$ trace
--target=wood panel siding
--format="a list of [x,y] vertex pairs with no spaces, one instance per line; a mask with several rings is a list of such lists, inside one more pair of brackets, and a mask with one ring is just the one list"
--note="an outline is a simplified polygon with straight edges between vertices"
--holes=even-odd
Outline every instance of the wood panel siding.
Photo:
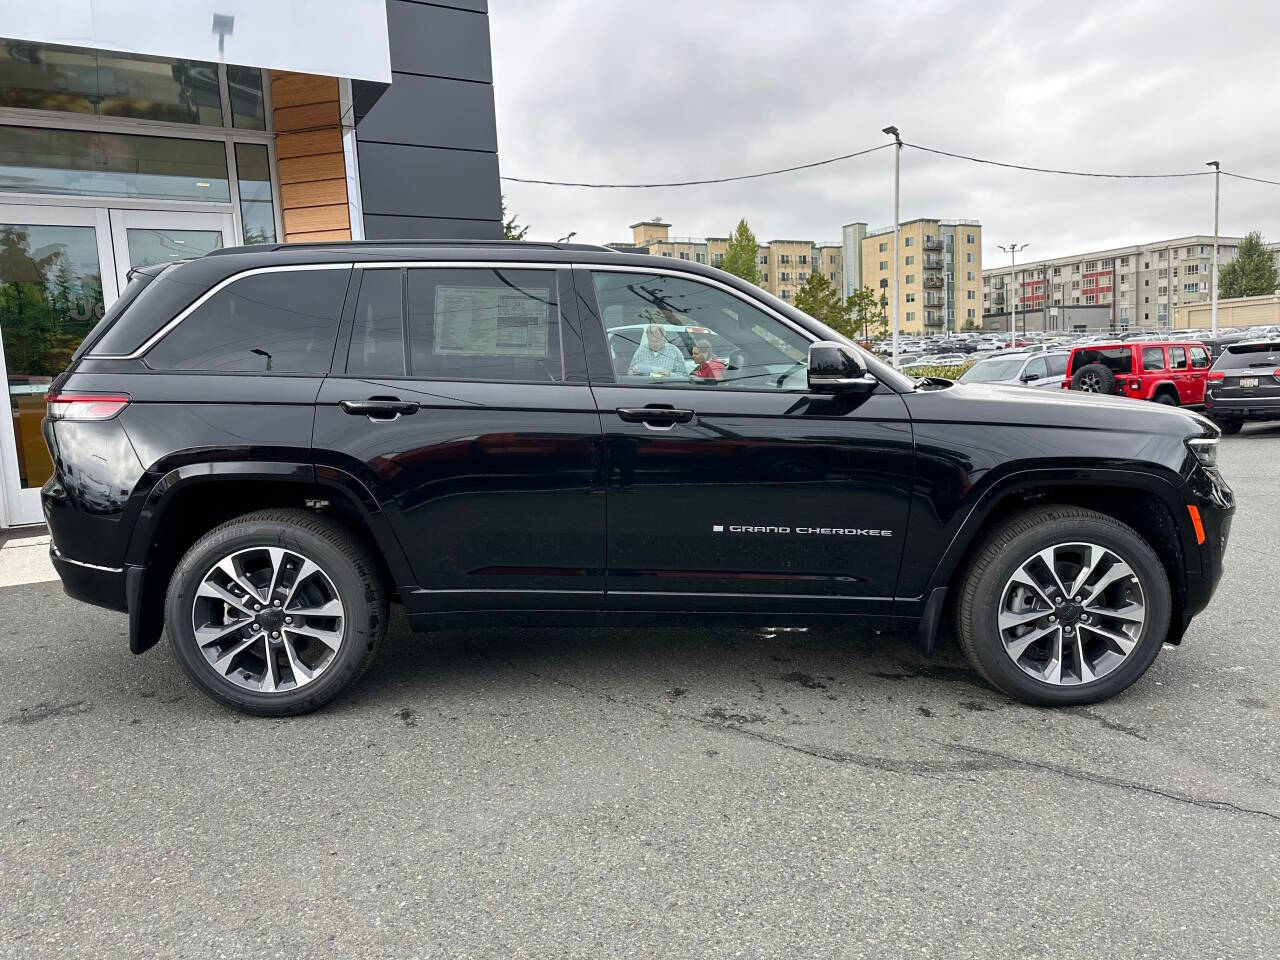
[[277,133],[276,148],[281,189],[280,201],[286,242],[351,239],[337,79],[330,77],[272,71],[270,75],[274,127]]

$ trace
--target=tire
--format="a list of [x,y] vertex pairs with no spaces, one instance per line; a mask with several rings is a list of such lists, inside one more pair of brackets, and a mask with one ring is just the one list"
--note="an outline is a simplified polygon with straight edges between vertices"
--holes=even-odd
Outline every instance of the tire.
[[[283,509],[254,512],[220,525],[199,539],[180,561],[171,578],[165,604],[166,628],[177,660],[195,684],[218,702],[240,711],[261,716],[287,716],[308,712],[323,706],[360,677],[372,661],[387,629],[388,597],[377,566],[367,549],[341,524],[308,511]],[[273,595],[280,603],[261,603],[261,614],[251,611],[256,600],[270,601]],[[197,640],[197,619],[204,635]]]
[[1168,390],[1161,390],[1154,395],[1152,399],[1157,403],[1174,406],[1180,406],[1179,401],[1176,394]]
[[1072,388],[1079,391],[1109,394],[1113,392],[1115,381],[1115,373],[1102,363],[1090,363],[1076,371],[1072,378]]
[[1221,421],[1214,421],[1221,430],[1224,435],[1233,435],[1238,434],[1242,430],[1243,424],[1243,420],[1223,420]]
[[[1150,667],[1167,636],[1172,606],[1168,577],[1156,554],[1137,532],[1110,516],[1082,508],[1059,506],[1025,511],[1000,524],[980,546],[959,586],[955,620],[959,644],[974,670],[996,689],[1024,703],[1046,706],[1069,706],[1102,701],[1126,689]],[[1011,619],[1022,616],[1022,610],[1009,610],[1010,589],[1023,589],[1037,607],[1046,606],[1046,599],[1024,589],[1013,579],[1039,552],[1052,549],[1063,580],[1075,580],[1066,561],[1081,544],[1100,550],[1102,559],[1093,561],[1098,583],[1114,571],[1105,558],[1108,553],[1127,565],[1137,582],[1137,587],[1116,567],[1117,578],[1101,592],[1095,605],[1083,609],[1132,616],[1132,598],[1137,596],[1143,621],[1136,625],[1090,613],[1088,627],[1076,619],[1073,629],[1082,644],[1067,636],[1065,623],[1080,610],[1069,598],[1065,606],[1047,606],[1057,622],[1056,632],[1030,645],[1017,661],[1005,639],[1026,628],[1022,636],[1056,628],[1045,617],[1001,631],[1000,616],[1004,610]],[[1032,673],[1042,666],[1050,678],[1055,635],[1064,641],[1058,682]],[[1121,657],[1122,647],[1095,632],[1099,626],[1125,637],[1133,646]],[[1131,598],[1129,603],[1107,608],[1120,597]],[[1088,594],[1093,586],[1088,580],[1077,596]],[[1035,660],[1042,650],[1051,651],[1047,661]],[[1089,664],[1089,672],[1076,668],[1082,658]]]

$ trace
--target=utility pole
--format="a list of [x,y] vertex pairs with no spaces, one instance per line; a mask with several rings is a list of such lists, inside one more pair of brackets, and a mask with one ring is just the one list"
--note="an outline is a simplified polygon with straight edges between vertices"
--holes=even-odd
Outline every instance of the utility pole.
[[1212,336],[1216,339],[1218,335],[1218,281],[1219,259],[1219,208],[1220,186],[1220,162],[1212,161],[1205,164],[1214,168],[1214,235],[1213,254],[1211,268],[1211,314]]
[[1016,288],[1016,253],[1029,247],[1029,242],[1020,244],[1012,243],[1007,246],[1003,245],[997,245],[1000,250],[1010,253],[1011,259],[1011,265],[1010,282],[1011,286],[1010,295],[1012,299],[1009,331],[1011,346],[1016,336],[1017,309]]
[[895,141],[894,186],[894,225],[892,287],[892,364],[896,370],[899,365],[899,263],[900,258],[899,241],[900,207],[900,163],[902,142],[898,128],[892,125],[883,128],[882,132],[893,136]]

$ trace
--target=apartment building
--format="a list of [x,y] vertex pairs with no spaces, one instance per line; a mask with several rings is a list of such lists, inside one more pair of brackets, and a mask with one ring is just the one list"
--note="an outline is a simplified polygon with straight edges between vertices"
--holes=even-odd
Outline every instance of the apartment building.
[[[757,263],[760,287],[784,300],[793,301],[813,269],[821,269],[837,289],[844,289],[844,252],[840,243],[817,244],[808,240],[771,240],[757,247]],[[685,238],[670,236],[670,224],[658,218],[631,224],[632,241],[607,244],[614,249],[687,260],[719,267],[728,249],[729,237]]]
[[[899,224],[898,297],[899,330],[910,333],[935,333],[978,325],[981,321],[982,261],[982,228],[977,220],[943,220],[922,218]],[[861,283],[877,292],[886,306],[892,296],[894,233],[892,226],[869,231],[861,241]]]
[[[1211,301],[1212,235],[1194,235],[1173,239],[1044,260],[1031,259],[1012,270],[1009,266],[994,266],[982,272],[982,310],[985,318],[1008,317],[1015,302],[1018,311],[1047,312],[1043,321],[1047,330],[1068,330],[1064,307],[1097,305],[1109,307],[1106,326],[1122,329],[1133,328],[1169,329],[1180,307]],[[1234,259],[1241,237],[1219,237],[1219,264],[1224,265]]]

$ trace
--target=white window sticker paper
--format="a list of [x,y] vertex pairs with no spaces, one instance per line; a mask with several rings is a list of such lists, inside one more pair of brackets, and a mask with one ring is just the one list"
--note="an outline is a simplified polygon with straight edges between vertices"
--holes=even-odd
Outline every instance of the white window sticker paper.
[[531,358],[546,358],[548,343],[548,303],[551,294],[549,288],[530,288],[525,293],[499,288],[437,286],[435,291],[434,352],[439,355],[477,355]]

